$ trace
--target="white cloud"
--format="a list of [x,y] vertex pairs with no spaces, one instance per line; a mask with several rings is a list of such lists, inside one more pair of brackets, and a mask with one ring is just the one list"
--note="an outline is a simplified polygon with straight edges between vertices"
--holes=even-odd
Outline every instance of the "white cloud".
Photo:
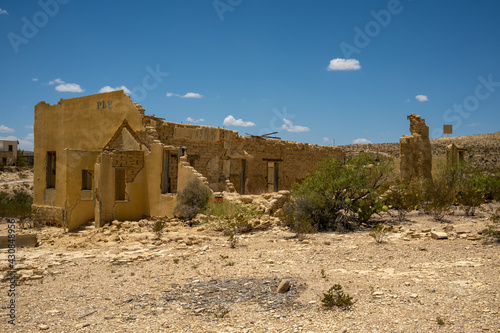
[[81,88],[81,86],[75,83],[66,83],[62,80],[59,78],[56,79],[48,82],[48,85],[53,85],[58,84],[55,88],[56,91],[63,92],[84,92],[85,90]]
[[59,78],[56,79],[48,82],[48,85],[61,84],[66,83]]
[[122,90],[127,94],[131,94],[131,92],[126,86],[122,85],[123,86],[116,87],[114,88],[110,86],[106,86],[102,87],[99,91],[99,93],[103,93],[115,91]]
[[173,96],[183,98],[193,98],[200,99],[204,97],[205,96],[198,93],[196,93],[190,92],[183,95],[176,94],[171,92],[167,92],[166,95],[167,97],[171,97]]
[[359,138],[354,140],[353,140],[352,144],[370,144],[373,143],[369,140],[365,138]]
[[420,102],[424,102],[429,101],[428,96],[424,95],[419,95],[415,96],[415,99]]
[[15,132],[15,130],[6,126],[3,124],[1,124],[0,127],[0,133],[11,133]]
[[8,12],[5,10],[0,8],[0,14],[7,14],[8,16]]
[[231,114],[224,119],[223,124],[225,126],[235,126],[246,127],[255,126],[256,124],[250,121],[244,121],[241,119],[235,119]]
[[35,77],[36,78],[32,78],[32,81],[35,82],[39,81],[39,79]]
[[311,130],[307,127],[295,125],[293,125],[292,121],[288,119],[284,118],[283,119],[284,123],[281,128],[289,132],[297,133],[310,131]]
[[331,60],[329,65],[327,68],[328,71],[340,71],[359,70],[361,67],[359,61],[356,59],[350,59],[336,58]]
[[86,91],[82,89],[80,85],[73,83],[64,83],[64,84],[57,85],[55,89],[60,92],[81,92]]
[[15,141],[19,139],[15,136],[5,136],[7,137],[0,136],[0,140]]
[[481,124],[476,122],[474,122],[472,123],[466,124],[466,127],[476,127],[481,126]]
[[30,133],[23,139],[26,140],[33,141],[34,139],[34,133]]
[[191,117],[189,117],[185,120],[192,123],[196,123],[203,122],[206,120],[202,118],[198,119],[195,119]]
[[324,143],[331,141],[328,137],[323,137],[323,142],[326,142]]
[[199,99],[204,97],[204,96],[198,93],[189,92],[184,95],[180,96],[182,98],[197,98]]
[[25,125],[24,127],[28,129],[32,129],[33,131],[34,127],[33,125]]

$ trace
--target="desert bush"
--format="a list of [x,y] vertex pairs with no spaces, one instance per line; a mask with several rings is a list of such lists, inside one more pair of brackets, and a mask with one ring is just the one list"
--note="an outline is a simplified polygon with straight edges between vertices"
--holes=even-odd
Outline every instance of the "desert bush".
[[317,169],[294,187],[294,194],[296,207],[294,217],[299,225],[305,220],[309,220],[314,228],[318,231],[330,230],[337,231],[345,231],[354,230],[357,225],[355,221],[367,221],[373,213],[379,213],[383,206],[378,198],[385,188],[388,179],[391,175],[391,160],[387,159],[380,160],[368,154],[362,153],[345,162],[334,158],[319,163]]
[[259,211],[253,206],[249,206],[239,203],[225,201],[220,203],[212,203],[208,205],[204,211],[213,230],[223,232],[224,235],[228,237],[231,248],[235,248],[239,240],[239,235],[242,233],[248,232],[252,230],[254,226],[250,221],[262,218],[263,213]]
[[345,309],[349,309],[354,303],[353,299],[350,295],[343,292],[341,285],[335,284],[325,293],[323,293],[323,297],[321,300],[323,307],[328,308],[333,308],[334,306],[339,307]]
[[174,209],[174,214],[179,217],[186,219],[191,219],[195,217],[198,213],[206,207],[210,199],[211,195],[210,190],[199,182],[198,180],[194,179],[188,183],[186,187],[177,195],[178,202]]
[[383,196],[384,201],[387,206],[397,211],[399,223],[406,220],[406,216],[409,212],[418,208],[422,201],[421,189],[418,183],[398,182],[389,188]]
[[24,155],[24,151],[19,149],[17,151],[16,166],[21,168],[26,166],[27,162],[26,158],[22,155]]
[[160,239],[165,227],[165,222],[161,220],[158,220],[153,223],[152,228],[153,231],[156,235],[158,240],[159,239]]
[[33,202],[32,196],[28,193],[24,191],[14,191],[13,195],[10,195],[5,192],[0,192],[0,216],[17,217],[22,219],[30,216],[31,212],[31,206]]
[[373,237],[377,243],[383,243],[385,240],[386,234],[393,230],[391,226],[385,226],[381,224],[377,224],[376,226],[372,228],[370,233],[368,234]]
[[486,241],[500,241],[500,207],[496,208],[498,209],[492,211],[489,219],[492,223],[487,225],[487,229],[483,231],[483,237],[484,237]]
[[291,231],[296,233],[296,235],[299,239],[303,239],[308,234],[316,233],[316,229],[312,226],[312,219],[303,213],[300,215],[297,214],[297,210],[296,201],[286,202],[283,207],[283,214],[280,218],[282,223],[286,226],[290,228]]

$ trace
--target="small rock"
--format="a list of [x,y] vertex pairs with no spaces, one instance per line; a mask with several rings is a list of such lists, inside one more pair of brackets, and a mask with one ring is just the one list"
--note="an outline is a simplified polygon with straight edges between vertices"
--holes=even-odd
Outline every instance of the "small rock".
[[243,195],[244,196],[240,196],[240,200],[244,203],[251,203],[253,202],[253,198],[251,196]]
[[372,294],[373,297],[377,298],[381,298],[384,294],[384,292],[382,291],[374,291]]
[[290,281],[285,279],[286,280],[282,280],[277,289],[277,293],[284,293],[289,291],[290,289]]
[[454,228],[454,227],[450,225],[448,226],[443,227],[443,230],[446,232],[451,232]]
[[431,228],[425,228],[421,230],[421,232],[426,233],[431,231]]
[[39,329],[42,330],[48,330],[49,328],[49,326],[44,324],[40,324],[42,325],[39,325]]
[[446,239],[448,238],[448,234],[445,232],[444,232],[435,231],[431,232],[431,237],[434,239]]

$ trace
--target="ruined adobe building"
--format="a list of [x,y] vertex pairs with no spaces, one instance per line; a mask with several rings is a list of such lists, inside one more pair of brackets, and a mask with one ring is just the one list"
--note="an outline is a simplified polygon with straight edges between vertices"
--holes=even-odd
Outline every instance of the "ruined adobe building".
[[16,140],[0,140],[0,165],[7,166],[7,165],[11,166],[16,164],[17,158],[18,141]]
[[422,178],[432,179],[432,155],[431,146],[429,138],[429,128],[425,123],[425,119],[423,119],[418,115],[413,113],[406,118],[410,120],[410,130],[411,136],[403,135],[400,139],[400,174],[402,179],[407,180]]
[[216,192],[233,188],[241,194],[254,194],[290,189],[292,183],[302,178],[316,166],[317,162],[332,156],[344,159],[344,149],[337,147],[331,147],[252,137],[242,137],[235,131],[213,127],[172,123],[153,116],[145,115],[142,106],[132,102],[129,96],[120,91],[62,100],[54,106],[41,101],[35,107],[35,127],[34,201],[32,208],[34,220],[50,220],[74,230],[89,220],[95,220],[98,226],[113,220],[136,220],[146,216],[172,216],[176,201],[176,193],[184,188],[193,178]]

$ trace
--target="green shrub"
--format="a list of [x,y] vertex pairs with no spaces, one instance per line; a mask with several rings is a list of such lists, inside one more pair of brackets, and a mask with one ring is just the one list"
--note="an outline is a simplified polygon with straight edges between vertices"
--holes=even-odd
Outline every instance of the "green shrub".
[[26,166],[27,162],[26,158],[23,156],[24,152],[23,150],[18,149],[17,151],[16,166],[21,168]]
[[372,228],[370,233],[368,234],[373,237],[377,243],[383,243],[385,238],[386,234],[393,230],[391,226],[385,226],[381,224],[377,224],[376,226]]
[[487,230],[483,231],[483,235],[487,242],[488,241],[500,241],[500,207],[499,207],[491,213],[491,215],[489,219],[492,223],[492,224],[487,225]]
[[31,206],[33,202],[33,198],[28,192],[22,191],[15,191],[11,196],[4,192],[0,192],[0,216],[12,217],[25,218],[29,217],[31,213]]
[[165,222],[161,220],[158,220],[154,222],[152,226],[153,231],[156,235],[158,240],[159,239],[160,239],[165,227]]
[[395,185],[390,187],[386,193],[383,196],[386,205],[398,212],[398,219],[400,223],[406,220],[406,216],[409,212],[418,208],[422,201],[421,194],[421,190],[418,183],[413,183],[403,182],[399,182]]
[[200,211],[206,207],[210,199],[211,195],[210,190],[199,182],[196,178],[187,184],[187,185],[177,196],[178,202],[174,209],[174,214],[179,217],[186,219],[191,219],[195,217]]
[[379,213],[384,206],[378,198],[385,189],[387,181],[391,175],[391,160],[387,159],[379,160],[369,154],[361,153],[346,162],[333,158],[320,163],[314,172],[308,176],[299,184],[295,184],[294,195],[296,202],[296,209],[293,217],[298,220],[299,225],[308,219],[317,231],[331,230],[336,231],[343,231],[354,230],[357,225],[355,221],[367,221],[373,213]]
[[300,215],[296,213],[297,209],[296,204],[293,200],[292,202],[286,202],[282,208],[284,213],[280,218],[282,223],[286,226],[290,228],[290,230],[296,233],[296,235],[299,239],[303,239],[307,234],[311,234],[316,232],[316,230],[312,224],[312,219],[304,214]]
[[263,213],[259,211],[253,206],[247,206],[239,203],[224,201],[220,203],[210,203],[203,212],[208,216],[208,220],[213,230],[223,232],[224,236],[228,236],[228,240],[231,248],[235,248],[239,240],[239,234],[251,231],[254,227],[250,221],[262,217]]
[[349,309],[354,303],[353,298],[349,295],[343,292],[341,285],[335,283],[325,294],[324,292],[323,297],[321,300],[323,307],[328,308],[333,308],[334,306],[339,307],[345,309]]

